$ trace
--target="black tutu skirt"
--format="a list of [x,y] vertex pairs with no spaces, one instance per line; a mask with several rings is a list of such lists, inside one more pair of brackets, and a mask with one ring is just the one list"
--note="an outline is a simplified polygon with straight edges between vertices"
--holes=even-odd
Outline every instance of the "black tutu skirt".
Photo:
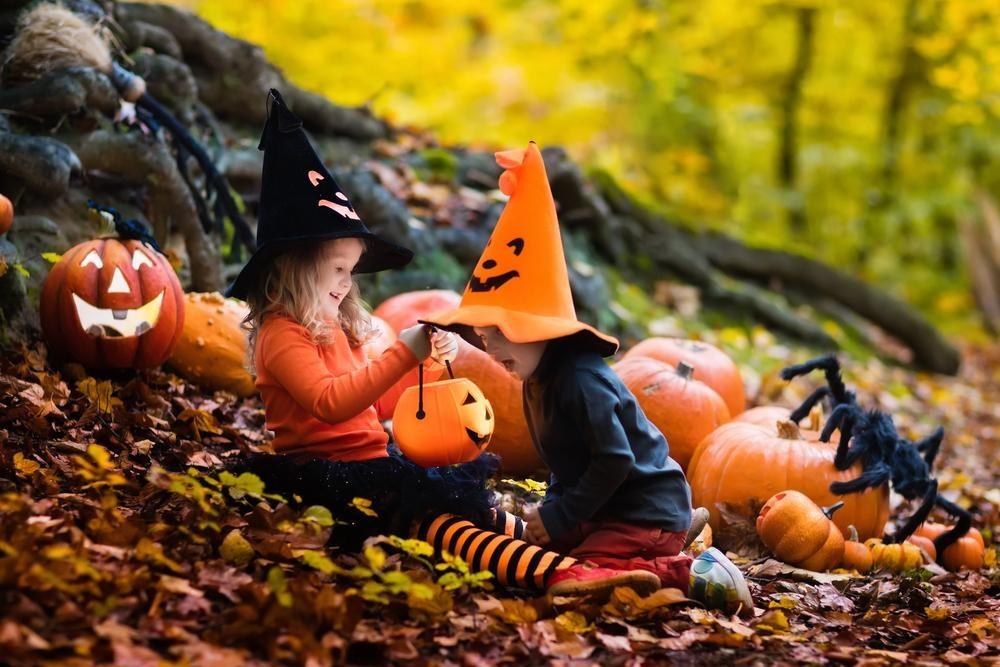
[[[388,457],[362,461],[334,461],[318,458],[299,460],[280,454],[256,454],[242,458],[228,468],[234,473],[251,472],[264,482],[266,492],[280,494],[292,503],[294,494],[301,498],[301,505],[321,505],[329,509],[338,523],[333,528],[330,544],[351,551],[357,550],[368,537],[381,534],[392,534],[409,538],[412,524],[430,515],[449,513],[464,517],[477,524],[487,524],[496,501],[495,494],[485,483],[499,471],[499,458],[486,452],[468,463],[451,466],[424,468],[408,460],[394,447],[390,445]],[[356,507],[355,498],[368,499],[373,516]]]

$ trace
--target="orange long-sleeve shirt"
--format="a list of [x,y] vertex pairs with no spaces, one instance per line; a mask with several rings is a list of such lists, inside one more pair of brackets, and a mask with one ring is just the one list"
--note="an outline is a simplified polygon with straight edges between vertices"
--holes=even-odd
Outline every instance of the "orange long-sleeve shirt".
[[[417,359],[403,341],[397,341],[378,357],[370,360],[362,347],[351,348],[344,331],[336,326],[333,341],[327,344],[315,344],[306,328],[287,316],[271,314],[262,323],[255,347],[256,383],[265,407],[266,427],[275,433],[272,445],[276,452],[302,457],[313,456],[344,461],[365,460],[387,456],[386,447],[389,437],[379,420],[391,417],[387,410],[405,389],[417,383]],[[440,371],[425,371],[425,382],[433,381],[440,375]]]

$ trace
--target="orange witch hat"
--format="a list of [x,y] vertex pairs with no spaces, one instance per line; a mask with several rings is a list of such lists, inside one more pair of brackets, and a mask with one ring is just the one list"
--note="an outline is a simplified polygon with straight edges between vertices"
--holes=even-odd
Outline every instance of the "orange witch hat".
[[618,341],[577,320],[574,307],[554,202],[541,155],[535,143],[531,142],[526,149],[496,152],[497,163],[506,170],[500,175],[500,189],[510,197],[484,250],[457,308],[434,314],[420,321],[455,332],[480,347],[479,339],[472,334],[472,327],[497,326],[510,341],[524,343],[576,336],[604,356],[612,355],[618,348]]

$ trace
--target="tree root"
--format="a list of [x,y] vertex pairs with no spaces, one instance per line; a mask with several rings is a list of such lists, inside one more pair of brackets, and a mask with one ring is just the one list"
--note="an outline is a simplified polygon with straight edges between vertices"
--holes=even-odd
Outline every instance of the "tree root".
[[174,37],[198,83],[200,98],[219,115],[254,125],[261,125],[266,118],[265,95],[270,87],[279,88],[291,107],[311,131],[330,134],[368,141],[387,136],[387,126],[364,109],[353,109],[335,105],[320,96],[303,90],[288,82],[278,69],[268,62],[261,48],[223,33],[192,13],[171,6],[137,3],[117,3],[115,14],[131,35],[139,31],[130,25],[136,22],[160,27]]
[[[913,353],[912,363],[925,370],[949,374],[958,372],[960,354],[932,325],[915,310],[889,294],[854,277],[820,262],[786,252],[750,247],[720,233],[700,233],[671,222],[640,207],[605,174],[597,177],[599,192],[614,214],[636,221],[626,239],[632,258],[632,269],[651,278],[660,271],[668,271],[701,288],[707,300],[734,306],[750,312],[759,320],[807,342],[827,347],[836,347],[834,340],[820,328],[765,298],[761,290],[746,284],[730,288],[718,279],[718,272],[737,278],[747,279],[780,293],[784,284],[801,293],[812,295],[815,301],[830,300],[878,326],[908,347]],[[595,230],[604,222],[597,217],[589,226]]]
[[23,182],[28,190],[43,197],[53,199],[60,198],[68,191],[71,176],[81,172],[81,163],[74,151],[61,142],[45,137],[17,135],[0,129],[0,175],[13,177]]
[[214,291],[222,288],[219,251],[215,240],[202,229],[191,193],[177,169],[175,159],[165,144],[138,132],[118,133],[100,129],[81,138],[76,150],[87,170],[98,170],[112,173],[149,187],[151,216],[155,239],[165,246],[172,227],[182,234],[191,265],[192,288],[196,291]]
[[0,89],[0,109],[8,110],[24,116],[47,120],[56,119],[88,109],[97,110],[108,116],[114,116],[120,105],[119,96],[109,78],[99,71],[85,67],[72,67],[52,72],[32,82],[14,87]]

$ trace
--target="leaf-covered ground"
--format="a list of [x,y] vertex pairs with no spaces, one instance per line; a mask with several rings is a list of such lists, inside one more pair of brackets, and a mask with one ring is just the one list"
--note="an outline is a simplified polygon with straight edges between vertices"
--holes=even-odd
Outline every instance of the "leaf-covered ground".
[[[260,402],[204,393],[172,375],[158,371],[115,378],[90,378],[78,367],[50,368],[40,345],[5,350],[0,364],[0,656],[11,664],[234,665],[414,662],[483,665],[577,660],[626,665],[642,658],[702,664],[737,664],[770,661],[883,664],[898,662],[983,664],[1000,656],[1000,582],[995,549],[1000,507],[1000,352],[995,348],[966,348],[964,370],[957,379],[918,375],[874,361],[848,363],[848,378],[865,402],[893,411],[904,433],[923,434],[940,422],[949,430],[939,472],[945,495],[972,509],[992,548],[983,571],[959,574],[925,570],[901,575],[802,575],[772,560],[733,557],[747,573],[757,607],[755,619],[746,621],[701,609],[670,589],[641,600],[628,589],[618,589],[608,602],[523,597],[497,589],[458,562],[433,562],[423,543],[390,537],[372,543],[362,554],[335,554],[322,548],[333,526],[329,511],[317,507],[292,509],[250,479],[220,472],[224,460],[266,446]],[[758,402],[790,403],[809,389],[776,381],[775,372],[784,362],[801,358],[773,341],[754,341],[754,362],[743,366]],[[531,498],[529,490],[501,481],[500,489],[514,507]],[[350,511],[370,511],[360,498]]]

